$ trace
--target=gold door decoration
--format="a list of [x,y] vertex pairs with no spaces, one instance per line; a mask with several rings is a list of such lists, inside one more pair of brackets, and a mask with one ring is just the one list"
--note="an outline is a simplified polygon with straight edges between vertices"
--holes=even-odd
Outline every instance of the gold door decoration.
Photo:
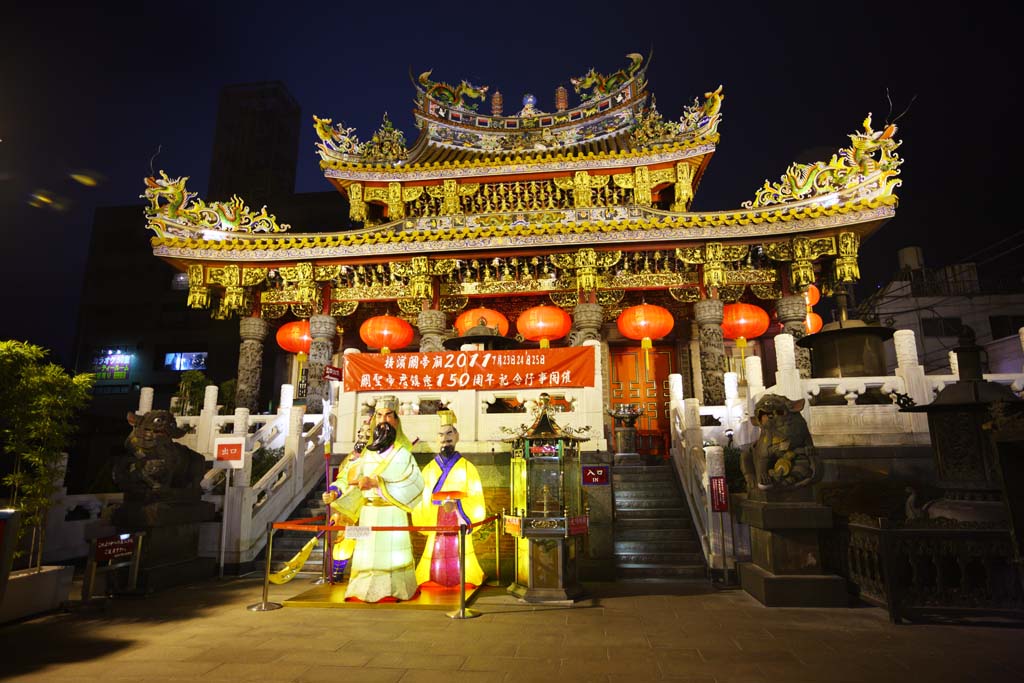
[[618,263],[622,255],[622,251],[600,252],[590,248],[583,248],[573,254],[552,254],[551,259],[553,264],[557,267],[564,270],[575,271],[576,285],[577,292],[588,293],[597,291],[602,272]]
[[831,237],[819,237],[815,238],[801,237],[795,237],[787,242],[778,242],[766,244],[764,250],[766,255],[770,258],[777,261],[790,262],[790,272],[791,284],[796,288],[800,288],[814,282],[815,278],[813,262],[823,256],[836,254],[835,240]]
[[724,244],[717,242],[709,242],[699,247],[682,247],[676,249],[676,258],[688,264],[703,265],[703,273],[702,282],[705,287],[712,287],[719,288],[727,284],[726,263],[734,263],[743,259],[748,255],[749,247],[745,245]]

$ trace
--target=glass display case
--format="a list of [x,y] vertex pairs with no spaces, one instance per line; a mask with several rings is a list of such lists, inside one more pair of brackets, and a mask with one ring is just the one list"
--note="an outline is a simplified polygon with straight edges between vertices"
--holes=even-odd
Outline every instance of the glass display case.
[[536,408],[536,421],[512,441],[510,497],[513,510],[504,516],[505,532],[516,536],[516,561],[515,580],[509,588],[510,592],[529,602],[572,600],[583,592],[578,581],[577,557],[580,551],[580,540],[588,531],[588,512],[583,503],[581,480],[580,445],[585,439],[560,429],[553,419],[554,410],[543,394]]

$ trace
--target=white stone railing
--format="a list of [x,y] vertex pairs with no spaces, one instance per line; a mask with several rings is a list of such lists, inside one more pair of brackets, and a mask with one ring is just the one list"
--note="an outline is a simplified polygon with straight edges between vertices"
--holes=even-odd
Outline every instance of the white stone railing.
[[703,553],[706,561],[711,559],[711,546],[709,534],[710,499],[709,501],[706,459],[703,443],[703,433],[700,423],[700,407],[697,399],[683,399],[681,375],[674,374],[669,377],[670,389],[670,427],[672,434],[670,453],[697,533],[701,541]]

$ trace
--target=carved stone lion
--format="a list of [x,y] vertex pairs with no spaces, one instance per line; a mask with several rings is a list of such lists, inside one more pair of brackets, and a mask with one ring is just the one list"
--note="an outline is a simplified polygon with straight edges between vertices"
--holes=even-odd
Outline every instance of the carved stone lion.
[[759,439],[741,456],[741,468],[749,491],[777,489],[791,489],[806,486],[817,481],[820,471],[811,436],[806,422],[800,413],[804,405],[804,400],[790,401],[786,397],[773,394],[765,394],[756,403],[752,423],[760,429]]
[[128,413],[128,421],[134,428],[124,443],[128,453],[116,462],[113,469],[114,481],[125,494],[125,502],[150,502],[164,500],[199,500],[201,496],[200,483],[206,471],[206,462],[202,455],[172,440],[184,435],[185,431],[177,426],[175,418],[168,410],[154,410],[139,418],[133,413]]

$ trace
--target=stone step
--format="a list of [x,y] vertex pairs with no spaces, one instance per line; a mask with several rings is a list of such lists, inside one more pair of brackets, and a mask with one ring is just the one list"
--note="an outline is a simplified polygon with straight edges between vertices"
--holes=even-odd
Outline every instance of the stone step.
[[616,512],[616,520],[633,519],[661,519],[675,517],[685,518],[688,514],[686,508],[682,507],[648,508],[637,508],[617,507]]
[[615,555],[637,553],[695,553],[703,557],[700,541],[691,535],[689,538],[670,540],[620,540],[617,533],[614,545],[614,551]]
[[673,531],[678,530],[693,531],[693,526],[691,520],[684,518],[641,518],[639,519],[617,519],[614,525],[614,529],[617,534],[621,532],[644,531]]
[[616,569],[617,578],[626,579],[663,578],[704,579],[707,575],[707,569],[703,564],[695,565],[668,565],[635,563],[619,564]]
[[663,482],[629,482],[618,485],[613,489],[616,496],[622,495],[629,496],[645,496],[656,495],[660,493],[671,495],[679,495],[678,488],[674,482],[667,481]]
[[612,471],[613,477],[636,481],[662,479],[672,477],[672,468],[666,465],[648,466],[633,466],[622,465],[613,467]]
[[616,525],[614,529],[614,535],[616,542],[645,542],[652,541],[662,543],[685,541],[691,541],[694,537],[694,530],[689,527],[666,527],[656,528],[632,526],[622,526]]
[[704,555],[700,552],[632,552],[624,553],[616,551],[615,558],[618,566],[630,564],[673,565],[704,565]]
[[615,507],[617,511],[625,509],[630,510],[675,508],[682,509],[685,507],[685,501],[679,496],[672,497],[648,497],[620,499],[616,496]]

